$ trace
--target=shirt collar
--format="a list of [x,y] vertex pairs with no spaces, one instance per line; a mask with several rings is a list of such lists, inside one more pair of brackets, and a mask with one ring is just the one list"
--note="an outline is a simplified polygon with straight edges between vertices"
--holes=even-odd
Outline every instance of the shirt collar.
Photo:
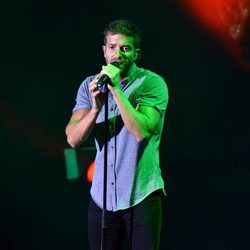
[[122,87],[124,86],[133,79],[136,74],[138,70],[139,69],[135,63],[133,63],[130,68],[127,75],[120,83]]

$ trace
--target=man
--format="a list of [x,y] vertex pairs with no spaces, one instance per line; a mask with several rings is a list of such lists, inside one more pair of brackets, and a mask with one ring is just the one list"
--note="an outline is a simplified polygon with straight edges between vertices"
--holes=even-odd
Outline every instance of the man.
[[98,84],[101,76],[106,75],[109,80],[107,85],[108,101],[108,114],[109,134],[107,146],[108,157],[107,164],[107,227],[105,245],[107,250],[120,249],[125,230],[129,241],[130,249],[137,250],[155,250],[159,249],[162,214],[161,207],[161,194],[164,189],[164,185],[159,164],[159,145],[164,122],[164,117],[168,99],[168,93],[165,81],[158,75],[148,70],[137,67],[136,63],[139,59],[141,54],[140,45],[141,36],[137,27],[130,21],[122,19],[109,23],[104,32],[104,40],[103,51],[106,64],[102,69],[100,73],[94,76],[87,77],[80,86],[72,116],[66,128],[67,141],[74,148],[87,139],[90,133],[94,133],[97,152],[95,162],[95,168],[91,190],[91,198],[88,218],[89,242],[92,250],[100,249],[101,243],[101,223],[103,203],[103,191],[104,139],[103,132],[105,108],[102,91]]

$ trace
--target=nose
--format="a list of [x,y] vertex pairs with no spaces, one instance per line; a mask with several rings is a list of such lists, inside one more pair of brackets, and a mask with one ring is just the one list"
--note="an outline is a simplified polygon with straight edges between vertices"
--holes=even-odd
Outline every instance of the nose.
[[123,50],[122,52],[121,48],[117,48],[115,52],[115,57],[120,60],[121,59],[123,55]]

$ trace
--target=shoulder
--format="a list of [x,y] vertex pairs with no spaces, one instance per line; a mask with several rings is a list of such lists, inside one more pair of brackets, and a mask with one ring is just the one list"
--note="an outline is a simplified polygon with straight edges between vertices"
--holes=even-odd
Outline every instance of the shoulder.
[[147,69],[140,67],[136,67],[136,74],[139,78],[140,77],[144,76],[145,78],[145,82],[152,81],[158,82],[160,84],[167,85],[166,82],[165,78],[160,75],[157,73],[148,69]]
[[84,78],[83,80],[80,84],[78,88],[78,94],[82,94],[90,92],[89,91],[89,85],[92,80],[93,80],[96,75],[91,75],[86,77],[85,76],[85,80]]
[[143,89],[146,89],[153,92],[157,92],[163,94],[167,94],[168,96],[168,89],[166,80],[162,76],[157,73],[147,69],[142,68],[138,68],[140,73],[138,74],[145,77],[142,85]]
[[92,75],[85,77],[82,82],[81,81],[80,87],[87,86],[89,85],[92,80],[93,80],[96,75]]

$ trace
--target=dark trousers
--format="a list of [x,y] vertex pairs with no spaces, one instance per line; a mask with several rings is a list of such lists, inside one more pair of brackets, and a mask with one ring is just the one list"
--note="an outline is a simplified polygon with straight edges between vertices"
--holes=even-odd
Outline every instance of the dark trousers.
[[[124,245],[123,242],[125,234],[127,236],[129,248],[131,250],[159,250],[161,226],[162,222],[162,208],[160,191],[156,191],[150,195],[139,204],[131,208],[114,212],[107,211],[107,220],[106,218],[107,226],[105,240],[105,249],[110,250],[122,250]],[[101,224],[102,210],[91,200],[90,202],[88,218],[88,228],[89,242],[91,250],[101,250]]]

